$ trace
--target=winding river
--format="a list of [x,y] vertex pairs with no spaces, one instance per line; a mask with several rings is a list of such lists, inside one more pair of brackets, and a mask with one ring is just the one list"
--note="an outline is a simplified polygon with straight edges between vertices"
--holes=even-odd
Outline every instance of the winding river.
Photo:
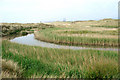
[[52,43],[51,43],[40,41],[34,38],[34,34],[27,34],[29,35],[13,38],[15,39],[12,39],[9,41],[17,43],[22,44],[33,46],[37,46],[50,48],[54,48],[63,49],[68,49],[79,50],[83,49],[81,50],[86,49],[100,50],[105,50],[112,51],[116,51],[119,49],[115,48],[91,48],[85,47],[71,46],[60,45]]

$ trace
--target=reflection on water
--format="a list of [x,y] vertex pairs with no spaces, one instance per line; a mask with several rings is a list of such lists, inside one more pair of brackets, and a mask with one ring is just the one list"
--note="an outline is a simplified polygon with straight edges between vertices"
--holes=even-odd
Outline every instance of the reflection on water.
[[52,43],[51,43],[40,41],[34,38],[34,34],[28,34],[27,36],[23,36],[14,38],[15,39],[9,40],[12,42],[16,42],[17,43],[29,45],[34,46],[38,46],[50,48],[54,48],[65,49],[71,49],[75,50],[86,49],[101,50],[108,50],[112,51],[116,51],[119,49],[113,48],[89,48],[85,47],[71,46],[59,45]]

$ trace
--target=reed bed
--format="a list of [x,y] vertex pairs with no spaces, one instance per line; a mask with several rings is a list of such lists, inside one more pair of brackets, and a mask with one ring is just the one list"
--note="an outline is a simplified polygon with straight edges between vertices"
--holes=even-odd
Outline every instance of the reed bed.
[[8,41],[4,40],[2,44],[2,58],[7,60],[11,60],[18,64],[22,69],[23,71],[21,75],[21,77],[38,78],[77,78],[118,78],[118,52],[116,51],[108,51],[90,50],[74,50],[58,49],[46,48],[31,46],[23,45],[15,43],[12,43]]
[[83,45],[100,46],[117,47],[118,45],[118,31],[116,30],[97,31],[83,30],[73,30],[75,29],[71,30],[70,28],[50,28],[52,29],[48,28],[50,29],[41,30],[37,32],[33,33],[35,34],[35,38],[43,41],[55,43],[60,44],[71,45],[75,45],[79,46]]

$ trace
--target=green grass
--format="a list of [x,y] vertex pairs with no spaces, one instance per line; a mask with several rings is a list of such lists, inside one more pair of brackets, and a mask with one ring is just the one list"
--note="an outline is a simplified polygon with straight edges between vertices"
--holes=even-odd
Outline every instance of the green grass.
[[118,31],[93,31],[83,30],[79,31],[81,30],[78,31],[78,30],[73,31],[75,30],[71,31],[66,31],[56,32],[60,34],[62,33],[67,34],[99,34],[103,35],[101,34],[106,35],[118,35]]
[[[118,39],[116,38],[113,38],[110,36],[113,35],[113,36],[114,37],[114,35],[117,36],[118,32],[116,31],[89,31],[85,30],[81,31],[82,30],[76,31],[66,31],[70,29],[68,28],[50,28],[52,29],[48,28],[50,29],[40,30],[40,31],[35,33],[35,37],[40,40],[49,42],[61,44],[74,45],[79,45],[77,46],[81,45],[85,45],[98,46],[110,46],[108,47],[115,46],[113,47],[118,46]],[[90,36],[82,36],[78,34],[83,34],[83,35],[87,34],[90,35],[94,35],[95,33],[96,37]],[[77,34],[77,36],[72,36],[72,34]],[[57,30],[65,30],[63,31],[58,31],[57,33]],[[98,37],[102,35],[102,38]],[[62,34],[64,35],[61,35]],[[111,37],[108,37],[109,36]]]
[[118,55],[117,51],[108,51],[90,50],[72,50],[58,49],[46,48],[31,46],[23,45],[15,43],[12,43],[8,41],[3,41],[2,46],[2,57],[3,59],[12,60],[15,62],[16,62],[21,66],[23,70],[22,77],[43,77],[62,78],[118,78]]
[[93,26],[95,25],[91,26],[92,27],[99,27],[110,28],[118,28],[118,26],[107,26],[103,25],[95,26],[97,25]]

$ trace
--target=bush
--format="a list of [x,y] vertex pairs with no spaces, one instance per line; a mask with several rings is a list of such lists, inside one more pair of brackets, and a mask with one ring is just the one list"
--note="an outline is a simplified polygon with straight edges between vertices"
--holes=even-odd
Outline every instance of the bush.
[[29,33],[27,32],[22,32],[22,35],[27,35]]

